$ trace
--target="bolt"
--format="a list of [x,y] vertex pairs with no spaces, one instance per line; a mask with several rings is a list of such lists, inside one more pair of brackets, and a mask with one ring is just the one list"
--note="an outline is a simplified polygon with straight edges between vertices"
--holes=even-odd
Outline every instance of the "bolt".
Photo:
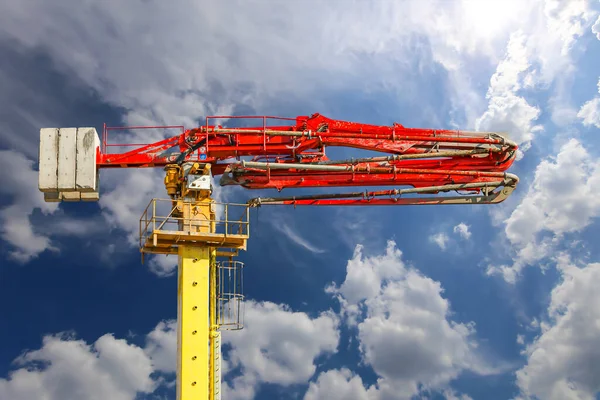
[[193,333],[192,334],[194,335],[198,332],[195,330],[191,332]]
[[198,357],[194,356],[192,358],[193,361],[197,359],[196,358]]
[[194,281],[192,284],[192,286],[195,286],[193,287],[197,286],[197,282]]
[[191,385],[193,386],[197,385],[196,384],[195,380],[194,383],[193,381]]
[[197,306],[193,306],[192,309],[193,310],[195,311],[197,308]]

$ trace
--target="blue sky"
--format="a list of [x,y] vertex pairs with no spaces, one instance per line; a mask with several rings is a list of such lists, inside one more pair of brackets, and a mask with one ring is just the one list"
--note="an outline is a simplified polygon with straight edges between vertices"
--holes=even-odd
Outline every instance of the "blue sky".
[[[49,399],[174,399],[176,291],[175,258],[154,258],[142,265],[136,243],[138,218],[151,197],[165,197],[161,170],[101,171],[99,203],[48,204],[37,189],[37,148],[40,127],[158,124],[181,124],[193,128],[206,114],[262,114],[292,117],[318,112],[332,118],[378,124],[503,131],[521,145],[522,153],[512,169],[522,181],[508,201],[496,206],[463,207],[297,208],[265,207],[252,211],[250,248],[238,258],[245,263],[245,330],[224,333],[225,378],[224,399],[516,399],[597,399],[600,392],[600,355],[596,339],[600,333],[600,252],[597,245],[600,188],[600,3],[596,1],[380,1],[287,2],[261,1],[90,2],[32,0],[3,3],[0,18],[0,344],[0,400]],[[218,191],[219,199],[241,202],[259,193],[228,187]],[[337,149],[328,154],[342,157],[355,154]]]

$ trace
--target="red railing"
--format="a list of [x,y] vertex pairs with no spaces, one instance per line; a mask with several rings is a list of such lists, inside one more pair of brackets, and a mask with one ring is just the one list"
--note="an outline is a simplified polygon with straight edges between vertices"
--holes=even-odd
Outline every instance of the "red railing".
[[[112,131],[139,130],[154,129],[180,129],[179,135],[185,131],[185,127],[181,125],[157,126],[127,126],[109,127],[104,123],[101,144],[101,150],[103,154],[110,154],[107,149],[110,147],[141,147],[146,146],[151,143],[109,143],[109,132]],[[173,134],[168,136],[174,136]]]

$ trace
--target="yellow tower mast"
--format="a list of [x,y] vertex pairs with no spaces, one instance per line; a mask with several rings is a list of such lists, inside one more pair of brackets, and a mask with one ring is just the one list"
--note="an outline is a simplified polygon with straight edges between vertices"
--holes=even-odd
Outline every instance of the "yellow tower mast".
[[[247,205],[225,204],[216,203],[211,197],[210,164],[189,163],[181,166],[175,164],[166,166],[165,185],[171,200],[152,199],[140,220],[140,248],[143,253],[178,254],[177,365],[177,400],[205,399],[216,400],[221,399],[221,325],[226,324],[228,328],[238,329],[242,326],[239,304],[243,296],[237,286],[241,281],[241,263],[232,261],[239,249],[245,250],[249,231],[249,210]],[[241,218],[234,220],[229,219],[233,207],[241,212]],[[161,203],[171,203],[168,214],[161,212]],[[229,261],[218,263],[217,256],[228,257]],[[229,274],[219,274],[219,270],[226,270]],[[223,214],[217,217],[217,211]]]

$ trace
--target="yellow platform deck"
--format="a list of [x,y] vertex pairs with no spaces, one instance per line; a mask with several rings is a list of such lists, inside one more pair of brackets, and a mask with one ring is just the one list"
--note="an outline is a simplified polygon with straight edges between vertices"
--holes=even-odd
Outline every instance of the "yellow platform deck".
[[181,245],[192,245],[213,247],[220,248],[228,248],[246,250],[247,235],[240,235],[232,234],[226,235],[215,233],[203,233],[197,232],[191,233],[183,231],[176,231],[154,230],[146,239],[142,246],[142,251],[146,253],[171,254],[177,254],[177,247]]

